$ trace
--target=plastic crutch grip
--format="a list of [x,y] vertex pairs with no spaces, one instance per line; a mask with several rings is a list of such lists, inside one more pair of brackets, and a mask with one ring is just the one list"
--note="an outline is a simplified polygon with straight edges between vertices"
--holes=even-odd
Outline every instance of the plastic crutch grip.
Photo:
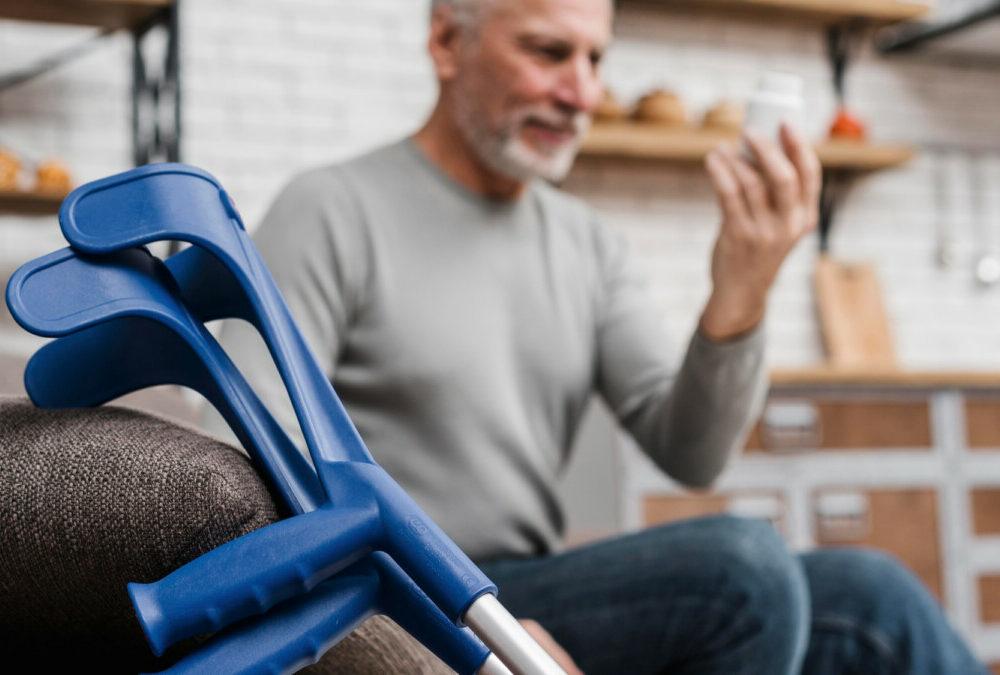
[[290,672],[314,662],[329,648],[375,612],[384,613],[461,675],[475,675],[491,653],[468,629],[459,629],[445,618],[388,556],[377,552],[371,558],[360,561],[307,594],[279,604],[266,614],[246,619],[218,633],[204,646],[162,673],[172,675],[185,675],[199,673]]
[[203,555],[156,582],[148,584],[129,583],[128,588],[140,622],[154,652],[159,656],[170,645],[184,638],[218,630],[237,620],[266,611],[279,602],[307,592],[320,582],[343,569],[371,550],[370,543],[378,537],[380,526],[375,509],[324,508],[277,522],[233,540]]
[[307,595],[279,604],[266,614],[239,622],[220,632],[198,649],[161,673],[172,675],[201,675],[207,673],[246,674],[253,673],[290,673],[316,662],[326,650],[353,630],[372,614],[377,601],[379,578],[370,565],[365,564],[361,570],[356,566],[342,572],[339,576],[324,583]]

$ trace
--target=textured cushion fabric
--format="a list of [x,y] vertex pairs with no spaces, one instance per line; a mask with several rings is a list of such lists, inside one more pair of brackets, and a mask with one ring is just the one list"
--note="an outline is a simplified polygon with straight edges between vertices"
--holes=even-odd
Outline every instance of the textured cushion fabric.
[[326,653],[319,662],[298,672],[304,675],[382,675],[393,673],[419,675],[442,675],[453,674],[452,670],[443,663],[389,619],[383,616],[374,616]]
[[[39,672],[76,671],[87,665],[105,673],[159,670],[194,645],[190,642],[170,650],[163,660],[152,659],[134,615],[125,589],[127,581],[151,582],[208,550],[278,519],[275,504],[244,453],[192,430],[136,411],[112,407],[64,411],[39,410],[24,398],[0,396],[0,634],[5,645],[4,665]],[[390,622],[370,621],[308,670],[312,673],[442,672],[443,665]]]

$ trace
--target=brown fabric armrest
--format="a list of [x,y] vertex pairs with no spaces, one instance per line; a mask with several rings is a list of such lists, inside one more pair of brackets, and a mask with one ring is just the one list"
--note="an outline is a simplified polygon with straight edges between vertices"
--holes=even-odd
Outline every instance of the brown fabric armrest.
[[[190,642],[172,649],[162,660],[153,659],[134,616],[125,588],[128,581],[152,582],[208,550],[278,519],[275,504],[244,453],[195,431],[136,411],[106,406],[95,409],[59,411],[39,410],[24,398],[0,397],[0,634],[7,646],[4,663],[13,672],[75,672],[89,665],[102,673],[160,670],[195,645]],[[370,621],[306,671],[316,675],[338,673],[434,673],[451,671],[388,620]]]

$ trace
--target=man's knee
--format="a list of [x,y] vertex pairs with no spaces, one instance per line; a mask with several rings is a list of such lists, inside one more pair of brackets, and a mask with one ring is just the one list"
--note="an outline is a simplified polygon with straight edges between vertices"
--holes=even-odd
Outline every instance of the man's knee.
[[906,616],[905,608],[920,609],[931,609],[936,602],[919,579],[897,559],[889,554],[872,549],[844,548],[840,549],[820,549],[804,556],[803,565],[809,580],[815,603],[819,611],[836,611],[843,608],[874,620],[880,617],[895,617]]
[[973,656],[946,619],[937,602],[919,579],[894,557],[878,551],[853,549],[820,549],[804,556],[802,561],[810,584],[813,612],[813,643],[804,672],[882,672],[980,674],[986,672]]
[[796,672],[805,652],[809,628],[809,596],[804,574],[797,557],[790,552],[774,528],[767,522],[728,516],[715,516],[684,522],[672,533],[664,533],[664,545],[670,544],[673,548],[663,551],[664,559],[673,561],[665,566],[664,574],[676,576],[673,582],[701,598],[701,604],[690,611],[699,614],[701,653],[692,663],[709,671],[716,668],[719,655],[731,652],[747,663],[759,664],[760,672],[779,673]]
[[765,622],[786,627],[808,626],[808,589],[798,557],[791,553],[775,529],[765,521],[723,515],[696,519],[679,525],[685,530],[682,536],[671,536],[669,544],[671,548],[663,551],[664,557],[680,562],[679,557],[687,560],[680,571],[672,565],[667,574],[681,574],[689,578],[691,585],[709,589],[720,597],[726,597],[742,611],[759,617]]

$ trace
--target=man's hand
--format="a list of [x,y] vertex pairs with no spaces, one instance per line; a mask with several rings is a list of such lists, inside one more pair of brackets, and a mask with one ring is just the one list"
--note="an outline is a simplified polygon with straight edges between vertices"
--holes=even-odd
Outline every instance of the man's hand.
[[815,228],[818,221],[818,203],[822,177],[820,164],[813,150],[792,127],[781,125],[781,146],[751,131],[746,132],[747,143],[759,165],[754,167],[729,147],[719,147],[707,156],[706,165],[723,212],[721,229],[712,254],[711,270],[713,290],[700,321],[701,334],[713,340],[723,340],[735,337],[754,328],[764,316],[768,292],[784,259],[801,237]]
[[519,622],[525,629],[568,675],[584,675],[569,655],[538,622],[530,619],[519,619]]

